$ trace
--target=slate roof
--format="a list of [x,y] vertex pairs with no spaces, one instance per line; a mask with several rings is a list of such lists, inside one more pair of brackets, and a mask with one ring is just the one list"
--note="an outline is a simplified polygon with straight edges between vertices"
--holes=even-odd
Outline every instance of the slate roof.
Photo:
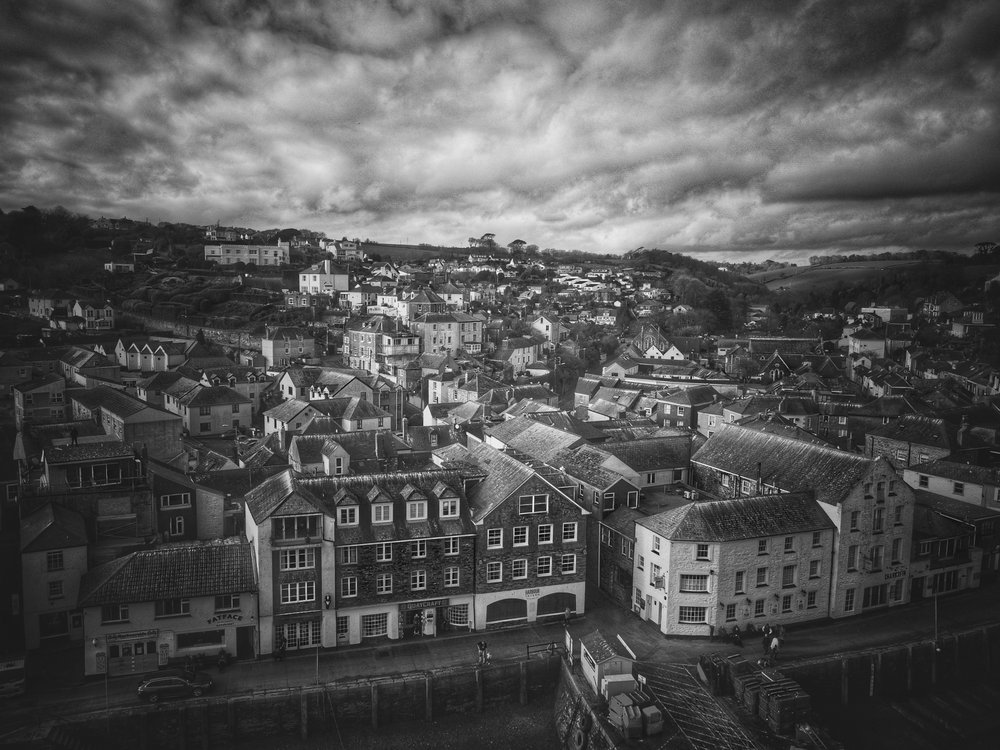
[[64,378],[60,375],[53,373],[37,376],[28,381],[11,386],[13,390],[24,393],[27,393],[53,384],[57,382],[63,382]]
[[78,607],[89,607],[115,603],[135,603],[177,598],[205,597],[231,593],[257,593],[257,584],[251,544],[236,538],[209,541],[174,543],[132,553],[99,566],[86,573],[81,580]]
[[951,450],[955,445],[954,435],[956,431],[942,419],[918,415],[904,415],[897,420],[888,424],[875,427],[868,431],[869,435],[926,446],[936,447]]
[[291,469],[286,469],[252,488],[245,495],[246,507],[254,520],[258,525],[276,513],[286,501],[295,498],[299,507],[303,504],[309,507],[310,511],[332,515],[334,510],[331,504],[326,503],[306,490],[299,487],[292,475]]
[[190,391],[181,398],[179,402],[190,407],[201,406],[210,406],[234,404],[252,404],[252,399],[227,386],[221,385],[208,387],[199,385],[199,387]]
[[591,446],[585,445],[575,449],[559,451],[552,455],[549,462],[572,477],[603,491],[624,478],[620,475],[602,466],[603,462],[607,460],[607,455]]
[[[463,502],[462,477],[456,472],[440,469],[432,470],[366,474],[357,476],[313,478],[297,480],[301,487],[308,490],[330,504],[359,504],[359,524],[355,526],[336,525],[335,542],[349,545],[385,541],[432,538],[445,536],[468,535],[474,533],[467,502]],[[415,492],[427,499],[427,519],[422,521],[407,521],[405,503]],[[394,505],[391,523],[373,524],[370,509],[373,500],[390,502]],[[453,497],[459,500],[459,518],[440,518],[438,500],[442,497]]]
[[939,459],[925,462],[908,467],[909,470],[924,474],[940,477],[971,484],[980,484],[995,485],[1000,484],[1000,469]]
[[323,448],[328,439],[326,435],[293,435],[288,449],[290,462],[296,456],[300,464],[317,464],[322,463],[323,457]]
[[164,371],[155,373],[150,376],[138,380],[136,384],[138,388],[145,390],[156,390],[163,391],[167,389],[183,378],[185,378],[184,374],[174,371]]
[[977,505],[954,498],[945,497],[922,490],[914,489],[914,495],[917,506],[929,508],[948,517],[970,523],[983,520],[1000,518],[1000,509]]
[[482,470],[486,472],[486,477],[471,490],[469,498],[474,522],[481,520],[519,489],[522,485],[534,476],[534,471],[518,460],[483,443],[472,448],[469,453]]
[[542,402],[524,398],[505,409],[503,413],[506,419],[527,415],[534,413],[559,411],[558,407],[548,405]]
[[275,466],[286,465],[287,461],[282,440],[282,432],[278,431],[269,434],[248,449],[245,453],[241,453],[240,460],[243,465],[248,468],[259,468],[267,466]]
[[96,388],[87,390],[73,390],[69,398],[80,403],[89,409],[101,408],[123,419],[148,409],[164,414],[165,418],[173,419],[177,416],[155,408],[145,402],[119,390],[100,385]]
[[834,528],[834,524],[820,506],[811,492],[736,498],[724,500],[695,502],[644,518],[636,519],[636,523],[671,541],[724,542],[793,534]]
[[614,456],[638,473],[667,468],[686,468],[690,462],[692,445],[690,434],[676,437],[658,437],[622,442],[609,442],[601,446],[601,450]]
[[[526,424],[525,429],[504,440],[505,444],[512,448],[542,461],[550,462],[553,457],[561,451],[578,446],[585,442],[580,436],[521,417]],[[487,432],[496,439],[495,433]]]
[[636,509],[625,506],[619,506],[610,513],[605,515],[601,523],[611,528],[625,537],[634,541],[635,537],[635,523],[638,519],[646,517],[648,515]]
[[658,400],[674,405],[691,406],[695,406],[705,404],[710,404],[721,396],[714,387],[706,385],[700,385],[689,388],[684,388],[665,394],[658,396]]
[[801,440],[818,445],[834,447],[830,442],[796,425],[789,419],[778,414],[768,413],[759,414],[741,419],[736,422],[739,426],[759,432],[782,435],[797,440]]
[[602,442],[607,438],[607,434],[591,424],[564,412],[537,412],[525,415],[530,419],[549,425],[558,429],[578,435],[586,440],[596,442]]
[[48,503],[22,520],[20,526],[21,553],[27,553],[81,546],[87,546],[88,540],[84,519],[78,512],[58,504]]
[[815,490],[819,501],[836,504],[866,475],[875,461],[860,455],[809,443],[779,435],[756,432],[733,424],[725,424],[691,457],[691,462],[745,478],[757,479],[759,463],[761,478],[764,483],[789,492]]
[[264,416],[283,423],[289,422],[312,405],[312,403],[295,399],[289,399],[264,412]]

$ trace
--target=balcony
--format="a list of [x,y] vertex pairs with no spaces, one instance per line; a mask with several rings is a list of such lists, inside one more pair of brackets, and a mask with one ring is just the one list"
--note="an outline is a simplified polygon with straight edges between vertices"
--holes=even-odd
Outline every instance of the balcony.
[[383,346],[381,349],[381,354],[385,357],[403,355],[419,355],[420,351],[420,345],[418,344],[406,345],[393,345]]

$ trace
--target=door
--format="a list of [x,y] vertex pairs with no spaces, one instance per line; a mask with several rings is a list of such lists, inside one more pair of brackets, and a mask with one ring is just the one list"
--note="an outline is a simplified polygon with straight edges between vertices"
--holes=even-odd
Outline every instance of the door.
[[245,626],[236,628],[236,659],[248,659],[254,657],[253,636],[253,627]]
[[436,611],[433,607],[423,610],[423,636],[436,636]]
[[911,583],[911,601],[915,601],[924,598],[924,591],[925,577],[919,577],[913,579]]

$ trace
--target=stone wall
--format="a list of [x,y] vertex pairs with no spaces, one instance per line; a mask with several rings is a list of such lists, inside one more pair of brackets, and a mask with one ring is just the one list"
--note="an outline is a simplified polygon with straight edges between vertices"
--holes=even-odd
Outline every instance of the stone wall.
[[261,351],[261,335],[241,329],[219,329],[202,327],[188,322],[154,318],[133,313],[123,313],[119,316],[121,326],[137,326],[146,330],[169,331],[175,335],[194,339],[200,329],[204,332],[206,342],[219,344],[223,346],[245,350]]
[[561,677],[559,655],[541,655],[525,661],[429,673],[407,674],[394,679],[377,679],[264,691],[248,695],[212,697],[201,700],[176,701],[114,709],[108,717],[101,711],[75,722],[58,724],[59,735],[72,738],[81,746],[128,750],[187,750],[191,748],[236,748],[243,739],[267,737],[298,737],[304,739],[319,733],[348,733],[354,728],[379,727],[407,721],[433,721],[435,717],[501,711],[513,704],[527,705],[535,701],[550,699]]

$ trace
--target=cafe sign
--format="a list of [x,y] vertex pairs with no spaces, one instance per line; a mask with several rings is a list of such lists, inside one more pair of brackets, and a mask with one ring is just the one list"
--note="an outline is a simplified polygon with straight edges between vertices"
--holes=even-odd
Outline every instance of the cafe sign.
[[112,642],[128,640],[147,640],[158,636],[158,629],[147,629],[145,630],[140,630],[115,633],[107,633],[106,638],[107,642]]
[[244,616],[240,613],[219,613],[208,619],[208,624],[234,624],[242,621]]

